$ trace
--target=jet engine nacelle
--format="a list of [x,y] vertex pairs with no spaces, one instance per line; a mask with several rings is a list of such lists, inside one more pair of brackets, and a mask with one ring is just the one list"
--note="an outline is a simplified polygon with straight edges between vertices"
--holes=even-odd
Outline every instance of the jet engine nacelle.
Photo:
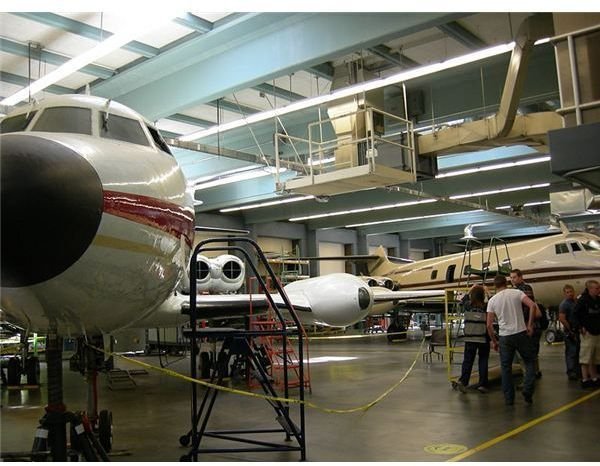
[[234,255],[224,254],[212,259],[202,255],[197,255],[197,292],[207,292],[213,294],[233,293],[239,290],[243,283],[245,276],[245,265],[243,261]]
[[382,287],[386,288],[390,290],[394,290],[395,284],[393,280],[387,277],[379,276],[362,276],[361,278],[367,283],[369,287]]
[[[364,318],[370,311],[374,303],[373,293],[362,279],[356,276],[344,273],[336,273],[289,283],[283,288],[298,311],[297,314],[302,321],[332,326],[346,326],[351,325]],[[310,309],[311,313],[301,312],[303,302]]]

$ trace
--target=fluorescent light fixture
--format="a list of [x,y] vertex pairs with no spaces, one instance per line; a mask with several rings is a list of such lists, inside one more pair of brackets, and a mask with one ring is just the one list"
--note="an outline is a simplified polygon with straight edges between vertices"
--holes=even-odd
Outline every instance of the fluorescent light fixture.
[[[524,202],[523,207],[529,207],[539,205],[551,204],[549,200],[546,201],[538,201],[525,203]],[[509,205],[504,205],[506,206],[499,206],[494,209],[501,210],[507,210],[512,209],[513,206]]]
[[236,212],[234,211],[246,210],[264,207],[282,204],[296,202],[312,199],[315,197],[312,195],[305,195],[307,196],[285,198],[273,201],[268,201],[236,207],[220,209],[220,213]]
[[170,14],[165,14],[164,10],[161,14],[153,14],[149,17],[136,18],[136,21],[130,23],[126,31],[116,33],[98,44],[91,49],[73,58],[49,73],[12,95],[1,101],[0,105],[15,105],[49,86],[61,80],[85,66],[132,41],[134,38],[147,33],[175,17],[176,13]]
[[439,173],[435,178],[442,178],[474,173],[479,172],[495,170],[526,165],[546,162],[550,160],[551,156],[541,156],[543,157],[538,157],[522,160],[497,164],[485,166],[480,166],[451,171],[443,173]]
[[[194,191],[197,191],[214,187],[232,183],[261,177],[275,174],[275,168],[271,167],[261,167],[251,170],[247,170],[227,176],[220,177],[211,181],[204,182],[194,185]],[[286,168],[280,168],[279,173],[286,172]]]
[[370,207],[338,211],[299,217],[290,218],[289,221],[300,221],[335,216],[352,214],[373,211],[410,206],[421,204],[437,202],[437,199],[426,199],[424,200],[403,202],[399,203],[382,205]]
[[494,56],[511,51],[514,47],[514,42],[482,49],[472,53],[449,59],[445,61],[415,68],[398,73],[385,78],[376,79],[344,88],[331,93],[295,102],[284,107],[251,115],[247,117],[186,135],[178,138],[183,141],[191,141],[226,131],[273,118],[349,96],[413,79]]
[[477,210],[472,210],[456,212],[436,214],[403,218],[392,219],[386,220],[369,222],[347,225],[344,227],[348,228],[368,226],[380,224],[383,224],[416,220],[442,217],[458,215],[462,215],[472,213],[482,212],[482,209],[475,209]]
[[463,199],[465,198],[483,196],[497,194],[524,190],[548,187],[551,183],[541,183],[539,184],[522,186],[493,190],[474,193],[470,193],[458,195],[450,196],[449,199]]

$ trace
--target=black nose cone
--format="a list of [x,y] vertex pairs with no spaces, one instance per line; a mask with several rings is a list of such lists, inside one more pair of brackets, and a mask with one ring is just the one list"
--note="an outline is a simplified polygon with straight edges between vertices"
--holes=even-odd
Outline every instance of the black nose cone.
[[1,270],[0,281],[2,287],[24,287],[45,281],[63,272],[79,259],[89,246],[95,236],[102,216],[103,196],[102,184],[94,168],[78,153],[54,141],[27,134],[11,134],[0,137],[1,205]]

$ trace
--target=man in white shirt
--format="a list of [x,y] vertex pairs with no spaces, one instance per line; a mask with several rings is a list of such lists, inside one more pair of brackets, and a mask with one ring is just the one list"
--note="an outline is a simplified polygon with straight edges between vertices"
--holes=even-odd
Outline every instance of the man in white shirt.
[[[512,373],[512,363],[516,352],[518,352],[525,364],[525,373],[522,393],[526,403],[531,405],[535,381],[535,350],[531,336],[534,330],[534,318],[540,312],[537,305],[524,293],[517,289],[507,287],[507,279],[503,276],[495,276],[494,283],[497,293],[488,301],[487,312],[487,327],[493,349],[500,352],[502,386],[506,405],[514,405],[515,390]],[[524,318],[523,305],[529,307],[529,319],[527,325]],[[496,318],[499,326],[499,342],[495,334],[493,325]]]

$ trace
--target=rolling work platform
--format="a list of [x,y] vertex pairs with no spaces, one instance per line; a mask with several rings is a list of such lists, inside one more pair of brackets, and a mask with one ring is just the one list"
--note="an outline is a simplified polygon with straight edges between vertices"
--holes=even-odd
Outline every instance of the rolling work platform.
[[[304,403],[304,384],[299,384],[297,395],[298,403],[291,403],[284,400],[289,398],[288,358],[283,359],[283,380],[282,393],[277,392],[272,378],[266,370],[267,363],[254,339],[261,337],[280,337],[285,349],[288,336],[295,332],[288,327],[280,309],[271,297],[264,281],[246,250],[239,246],[208,247],[210,243],[223,242],[222,237],[202,241],[196,246],[191,257],[191,263],[195,265],[197,255],[209,251],[236,251],[242,254],[264,293],[278,322],[278,326],[264,330],[224,328],[197,328],[198,317],[196,308],[197,272],[195,267],[190,267],[190,329],[188,333],[191,348],[196,348],[200,339],[222,343],[209,379],[212,386],[206,387],[200,404],[198,397],[198,384],[192,382],[191,419],[191,429],[179,438],[182,446],[190,446],[189,452],[181,457],[181,461],[198,461],[198,454],[238,452],[274,452],[299,451],[301,461],[306,460],[306,443]],[[217,399],[220,391],[218,387],[228,375],[231,359],[246,358],[248,370],[259,383],[265,396],[265,401],[274,412],[277,424],[268,429],[231,429],[215,431],[208,429],[211,417],[217,405]],[[292,319],[296,334],[302,327],[287,296],[257,243],[248,238],[226,238],[229,244],[246,243],[247,249],[254,249],[258,259],[264,266],[276,290],[283,299],[285,307]],[[203,444],[207,437],[232,442],[242,447],[210,447]],[[300,380],[304,379],[302,338],[298,338],[298,372]],[[261,440],[258,436],[267,434],[272,435],[281,432],[285,443]],[[197,379],[197,351],[191,351],[191,377]],[[293,418],[293,413],[297,416],[297,424]]]

